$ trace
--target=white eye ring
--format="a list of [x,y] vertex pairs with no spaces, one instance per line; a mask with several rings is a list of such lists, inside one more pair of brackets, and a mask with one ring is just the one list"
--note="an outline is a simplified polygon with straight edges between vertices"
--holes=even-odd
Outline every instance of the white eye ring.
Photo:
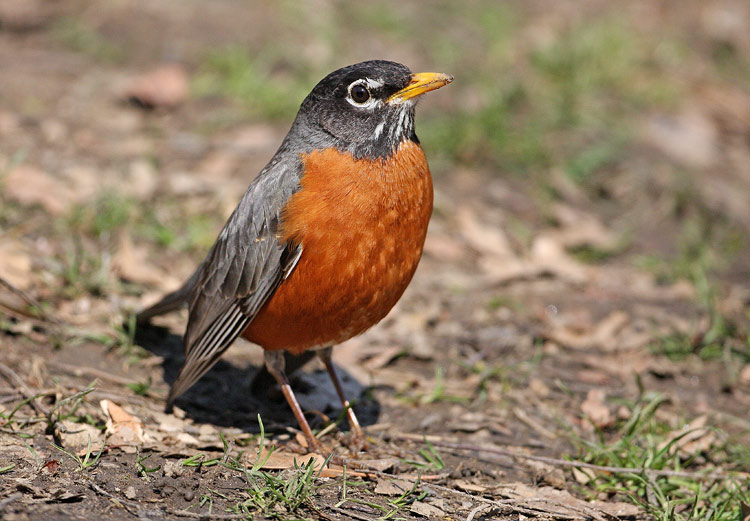
[[[348,88],[348,94],[345,100],[355,107],[362,108],[369,110],[373,110],[382,104],[382,100],[378,99],[372,95],[372,90],[383,86],[383,82],[380,80],[373,80],[369,78],[362,79],[359,79],[351,83]],[[364,87],[367,93],[367,98],[362,101],[356,101],[353,90],[359,86]]]
[[[371,94],[364,81],[358,80],[350,85],[348,89],[348,98],[353,102],[358,105],[363,105],[367,103],[371,98]],[[363,99],[355,99],[361,97],[361,95],[365,95]]]

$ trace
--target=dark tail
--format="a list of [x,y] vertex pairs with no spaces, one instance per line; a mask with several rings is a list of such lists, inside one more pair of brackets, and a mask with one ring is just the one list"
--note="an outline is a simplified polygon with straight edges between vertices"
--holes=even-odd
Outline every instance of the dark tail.
[[161,300],[141,311],[136,316],[136,320],[139,325],[148,321],[152,318],[169,312],[177,310],[187,305],[190,296],[197,282],[201,267],[200,265],[187,281],[178,289],[164,296]]

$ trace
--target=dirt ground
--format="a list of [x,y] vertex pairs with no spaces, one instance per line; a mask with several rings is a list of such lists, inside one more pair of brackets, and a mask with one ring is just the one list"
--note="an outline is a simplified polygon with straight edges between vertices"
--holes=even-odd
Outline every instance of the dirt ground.
[[[339,2],[291,3],[182,0],[95,2],[9,0],[0,5],[0,506],[4,520],[213,518],[218,519],[742,519],[749,514],[750,430],[750,75],[728,60],[722,76],[707,65],[726,56],[750,56],[749,13],[743,2],[683,3],[637,1],[615,15],[635,25],[643,42],[657,27],[692,43],[682,50],[656,46],[652,75],[672,74],[680,95],[660,104],[636,102],[619,115],[631,128],[615,155],[597,163],[597,148],[567,163],[557,155],[515,169],[486,147],[449,149],[428,127],[444,113],[458,125],[488,108],[472,84],[503,55],[509,74],[528,75],[521,51],[551,42],[572,25],[612,18],[607,2],[511,2],[502,12],[513,20],[512,51],[466,59],[465,77],[421,102],[416,123],[435,176],[435,208],[422,262],[404,298],[380,325],[334,349],[334,360],[368,434],[368,449],[352,458],[339,402],[324,370],[315,360],[293,376],[291,385],[333,459],[322,466],[326,454],[309,456],[281,393],[257,372],[263,359],[259,348],[241,341],[166,414],[164,400],[181,362],[185,312],[157,318],[133,331],[132,315],[189,276],[250,181],[275,151],[304,92],[333,67],[376,56],[404,61],[414,70],[449,70],[425,49],[424,26],[400,33],[399,16],[417,18],[423,3],[403,2],[370,6],[365,20]],[[421,23],[443,33],[452,65],[463,61],[449,49],[473,25],[457,21],[449,5],[441,4],[448,26],[435,6]],[[594,133],[563,128],[551,129],[547,149],[563,151],[590,142]],[[210,90],[211,52],[232,47],[224,86]],[[268,58],[248,75],[236,74],[238,46]],[[595,165],[583,183],[565,173],[592,158]],[[625,77],[627,83],[652,85],[651,78]],[[325,28],[359,19],[330,36]],[[240,90],[254,81],[267,82],[253,91]],[[610,110],[593,103],[586,111]]]

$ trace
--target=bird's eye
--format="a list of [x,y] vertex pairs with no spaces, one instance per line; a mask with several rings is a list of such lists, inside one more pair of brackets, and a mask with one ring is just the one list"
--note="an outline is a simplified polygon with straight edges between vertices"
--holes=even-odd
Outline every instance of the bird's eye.
[[350,90],[350,94],[351,98],[355,103],[362,104],[366,102],[370,99],[370,92],[363,84],[357,84],[352,86]]

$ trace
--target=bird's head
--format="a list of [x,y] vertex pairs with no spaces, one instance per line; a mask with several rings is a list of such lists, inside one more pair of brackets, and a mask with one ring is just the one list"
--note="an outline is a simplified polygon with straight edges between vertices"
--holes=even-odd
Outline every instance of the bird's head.
[[441,73],[413,73],[404,65],[390,61],[374,60],[351,65],[332,72],[317,84],[302,104],[296,121],[314,127],[318,139],[330,139],[337,148],[344,149],[359,157],[388,157],[403,140],[417,140],[414,130],[414,109],[417,101],[422,94],[441,87],[453,81],[452,76]]

